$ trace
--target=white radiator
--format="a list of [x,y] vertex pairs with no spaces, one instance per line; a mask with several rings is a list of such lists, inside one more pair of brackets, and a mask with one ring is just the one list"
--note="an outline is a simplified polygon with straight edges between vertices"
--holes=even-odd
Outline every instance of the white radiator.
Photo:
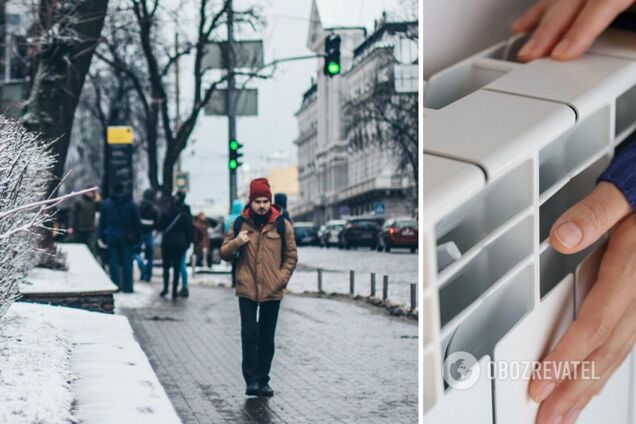
[[[421,312],[423,316],[423,402],[425,423],[533,423],[539,407],[528,398],[528,379],[490,378],[486,370],[488,361],[536,361],[551,350],[577,314],[579,307],[594,281],[604,246],[604,239],[577,255],[560,255],[546,241],[552,224],[564,211],[594,189],[596,179],[612,159],[615,147],[636,129],[636,35],[610,29],[578,61],[558,62],[543,58],[524,65],[511,60],[524,40],[520,38],[499,44],[434,75],[425,83],[423,133],[423,176],[424,258]],[[632,352],[598,397],[593,399],[578,419],[580,423],[636,423],[636,352]],[[468,389],[445,388],[441,372],[444,358],[457,351],[470,352],[478,361],[470,371],[482,370],[478,380]]]

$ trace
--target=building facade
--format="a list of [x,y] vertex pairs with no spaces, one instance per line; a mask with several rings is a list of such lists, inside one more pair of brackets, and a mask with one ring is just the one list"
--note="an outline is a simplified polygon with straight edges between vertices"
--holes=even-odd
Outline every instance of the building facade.
[[[348,215],[358,215],[383,212],[387,216],[414,215],[416,206],[414,173],[406,171],[395,150],[384,144],[370,141],[376,127],[381,130],[383,123],[364,122],[365,137],[359,137],[361,128],[352,123],[352,108],[356,108],[359,100],[367,100],[380,79],[393,86],[398,74],[402,87],[410,88],[417,97],[417,39],[412,38],[417,32],[417,23],[389,23],[384,19],[377,23],[373,34],[368,35],[365,28],[340,26],[333,28],[323,28],[318,8],[315,1],[312,7],[311,24],[307,46],[318,54],[324,52],[324,41],[328,34],[335,33],[341,37],[341,74],[332,78],[323,75],[321,62],[311,86],[304,94],[300,108],[296,114],[299,134],[296,140],[300,191],[300,203],[294,216],[319,224]],[[396,67],[396,63],[411,65],[410,71]],[[411,75],[414,83],[404,82],[404,75]]]

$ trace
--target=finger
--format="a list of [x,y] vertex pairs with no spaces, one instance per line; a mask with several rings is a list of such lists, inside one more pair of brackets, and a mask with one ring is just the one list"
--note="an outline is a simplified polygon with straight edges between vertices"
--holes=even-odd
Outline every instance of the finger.
[[548,423],[557,422],[560,416],[563,423],[574,422],[578,414],[595,394],[599,392],[618,366],[622,364],[626,356],[631,352],[636,334],[636,305],[632,304],[621,318],[620,322],[612,333],[607,342],[597,349],[586,359],[586,363],[579,365],[573,378],[566,380],[555,389],[548,398],[544,400],[537,416],[537,423]]
[[530,39],[519,52],[519,56],[520,60],[526,62],[547,55],[557,43],[562,35],[573,21],[581,7],[584,0],[560,0],[552,4],[545,11],[537,28],[532,35]]
[[591,45],[594,41],[609,25],[616,17],[621,12],[629,6],[631,2],[619,1],[587,1],[583,9],[567,32],[552,52],[551,56],[555,59],[562,60],[569,60],[574,59],[584,53]]
[[[622,223],[610,242],[601,262],[598,279],[581,306],[579,316],[566,331],[557,344],[556,348],[542,360],[545,362],[556,363],[563,361],[580,361],[586,358],[603,344],[614,330],[627,308],[634,299],[634,276],[636,272],[636,216],[632,215],[629,219]],[[539,402],[546,398],[561,382],[560,376],[544,376],[547,378],[532,378],[529,389],[530,395],[535,401]],[[629,248],[625,249],[628,244]]]
[[518,19],[513,23],[512,28],[512,32],[517,33],[528,32],[536,27],[544,13],[546,9],[548,2],[547,0],[543,0],[536,3],[531,7]]
[[601,181],[589,195],[562,214],[553,225],[550,234],[550,243],[557,251],[567,254],[578,252],[592,244],[620,220],[632,212],[631,207],[625,197],[613,184]]

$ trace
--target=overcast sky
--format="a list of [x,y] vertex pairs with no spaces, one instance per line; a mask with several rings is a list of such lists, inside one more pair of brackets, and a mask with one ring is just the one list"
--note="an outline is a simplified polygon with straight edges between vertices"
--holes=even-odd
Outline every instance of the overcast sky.
[[[238,140],[244,144],[244,161],[252,170],[252,177],[257,177],[254,171],[262,168],[268,154],[279,151],[287,154],[295,163],[296,148],[293,142],[297,135],[297,124],[294,114],[299,108],[303,92],[309,88],[311,77],[316,74],[317,61],[313,59],[280,65],[273,79],[265,81],[259,81],[250,85],[259,89],[259,117],[239,117],[237,127]],[[220,213],[226,213],[228,200],[227,143],[227,118],[201,116],[189,145],[183,155],[183,168],[190,172],[190,193],[188,197],[190,203],[198,204],[212,200]],[[312,54],[306,46],[312,0],[267,0],[263,8],[266,21],[266,26],[262,35],[266,62],[279,58]],[[379,17],[382,9],[394,9],[398,2],[394,0],[320,0],[319,5],[321,16],[326,26],[347,24],[354,25],[365,25],[371,31],[374,18]],[[181,81],[184,86],[188,86],[187,75],[185,71]],[[241,7],[241,1],[235,1],[237,10]]]

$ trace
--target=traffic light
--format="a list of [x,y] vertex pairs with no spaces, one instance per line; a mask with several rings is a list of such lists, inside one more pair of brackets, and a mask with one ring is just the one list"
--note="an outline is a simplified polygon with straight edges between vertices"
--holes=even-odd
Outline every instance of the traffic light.
[[339,35],[331,34],[327,36],[325,43],[325,49],[324,74],[330,77],[340,74],[341,70],[340,57],[340,49],[341,39]]
[[239,150],[244,146],[236,140],[232,139],[229,143],[229,160],[228,165],[230,170],[235,170],[243,164],[239,160],[244,154]]

